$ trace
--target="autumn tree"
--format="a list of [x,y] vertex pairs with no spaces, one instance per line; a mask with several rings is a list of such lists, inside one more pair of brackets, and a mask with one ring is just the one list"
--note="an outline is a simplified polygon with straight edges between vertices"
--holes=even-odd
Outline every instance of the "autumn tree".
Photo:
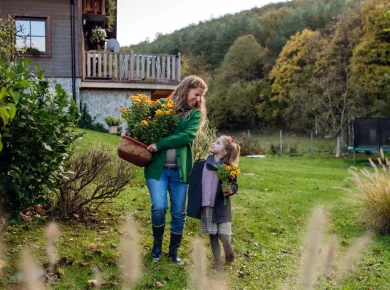
[[351,61],[353,74],[352,79],[352,83],[356,89],[360,90],[364,99],[365,105],[371,107],[371,115],[384,116],[388,116],[390,111],[390,31],[386,30],[390,25],[390,18],[385,15],[389,8],[390,0],[383,1],[370,1],[362,8],[362,16],[364,35],[361,41],[354,51]]

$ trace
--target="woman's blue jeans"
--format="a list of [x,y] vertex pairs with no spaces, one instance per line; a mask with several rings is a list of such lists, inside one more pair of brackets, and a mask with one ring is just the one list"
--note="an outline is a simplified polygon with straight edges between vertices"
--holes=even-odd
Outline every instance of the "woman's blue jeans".
[[180,181],[179,171],[175,168],[163,168],[161,175],[159,180],[153,179],[146,179],[146,181],[150,194],[152,202],[151,213],[152,225],[155,227],[159,227],[165,225],[166,221],[166,214],[168,207],[168,190],[170,195],[171,209],[170,207],[171,221],[171,231],[178,234],[182,234],[184,227],[186,215],[186,208],[185,210],[186,202],[187,188],[188,184]]

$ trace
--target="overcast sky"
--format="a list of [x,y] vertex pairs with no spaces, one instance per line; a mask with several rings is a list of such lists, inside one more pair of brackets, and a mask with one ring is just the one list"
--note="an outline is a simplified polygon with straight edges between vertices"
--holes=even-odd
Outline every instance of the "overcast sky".
[[154,41],[156,33],[160,33],[166,34],[185,27],[193,23],[197,24],[199,21],[203,21],[222,16],[226,14],[230,14],[257,7],[261,7],[269,3],[284,2],[280,0],[191,0],[193,1],[183,0],[118,0],[118,40],[121,46],[136,44],[144,40],[148,37],[150,41]]

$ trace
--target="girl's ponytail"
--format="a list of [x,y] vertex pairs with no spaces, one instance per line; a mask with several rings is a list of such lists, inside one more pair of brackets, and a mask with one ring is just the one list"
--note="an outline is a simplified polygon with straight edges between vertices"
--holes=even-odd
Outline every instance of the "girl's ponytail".
[[225,147],[225,151],[226,149],[227,153],[224,158],[224,162],[228,164],[238,164],[238,160],[240,153],[240,148],[239,144],[235,143],[234,139],[232,137],[223,135],[223,136],[219,137],[223,140]]

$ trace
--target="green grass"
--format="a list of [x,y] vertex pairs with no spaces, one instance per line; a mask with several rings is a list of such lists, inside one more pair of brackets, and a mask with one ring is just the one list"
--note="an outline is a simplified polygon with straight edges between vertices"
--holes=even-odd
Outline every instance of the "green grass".
[[[349,176],[346,169],[352,164],[329,156],[305,157],[271,156],[266,159],[241,158],[240,165],[242,173],[239,177],[239,193],[232,198],[234,219],[232,241],[237,257],[233,264],[225,267],[224,273],[233,289],[280,289],[283,283],[294,286],[298,273],[302,241],[309,212],[318,204],[325,204],[328,220],[327,234],[337,233],[339,240],[340,250],[345,251],[365,230],[364,224],[358,220],[356,210],[345,191],[335,189],[336,186],[345,186],[344,179]],[[142,174],[142,169],[137,169],[137,177],[113,203],[105,205],[95,214],[90,216],[88,222],[72,221],[59,223],[63,234],[58,245],[59,255],[73,261],[72,265],[62,264],[60,280],[48,282],[50,289],[85,289],[87,280],[93,279],[92,268],[101,265],[103,276],[108,283],[103,289],[120,289],[120,269],[117,261],[118,257],[122,222],[125,215],[130,213],[136,221],[140,236],[141,250],[143,257],[143,275],[134,289],[145,289],[154,288],[157,281],[163,283],[166,289],[185,289],[190,287],[188,279],[191,268],[191,244],[199,229],[199,221],[187,218],[183,244],[179,252],[186,263],[186,267],[178,267],[170,263],[165,255],[159,263],[153,263],[149,254],[152,241],[150,218],[150,199]],[[390,261],[389,236],[376,235],[372,247],[363,257],[352,273],[344,278],[339,285],[332,285],[320,278],[317,289],[389,289],[390,281]],[[47,222],[46,218],[36,216],[33,220],[16,227],[9,228],[4,237],[8,264],[6,268],[4,277],[0,278],[0,289],[16,289],[14,276],[17,271],[20,248],[28,245],[39,262],[47,261],[45,253],[44,227]],[[78,141],[77,146],[80,152],[103,143],[116,150],[120,137],[80,129],[86,133],[82,141]],[[164,242],[164,252],[168,251],[168,230]],[[211,263],[211,250],[207,248],[209,264]],[[210,275],[216,274],[210,270]]]

